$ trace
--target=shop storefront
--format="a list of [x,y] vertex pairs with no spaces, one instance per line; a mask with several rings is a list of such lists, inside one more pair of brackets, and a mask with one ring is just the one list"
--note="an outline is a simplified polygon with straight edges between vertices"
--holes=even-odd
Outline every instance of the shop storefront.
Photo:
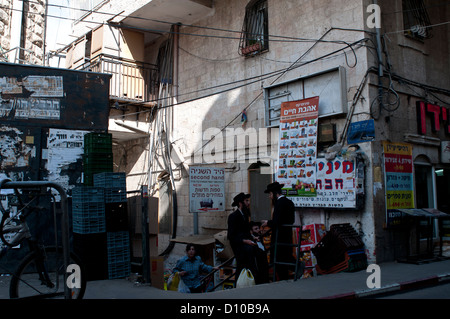
[[391,143],[385,142],[384,147],[386,195],[386,226],[395,233],[404,232],[406,241],[404,254],[395,259],[410,262],[419,262],[444,257],[446,253],[446,243],[449,238],[449,215],[450,211],[448,191],[450,184],[450,139],[449,112],[447,108],[420,101],[416,103],[417,111],[417,124],[418,132],[406,133],[403,139],[408,143]]

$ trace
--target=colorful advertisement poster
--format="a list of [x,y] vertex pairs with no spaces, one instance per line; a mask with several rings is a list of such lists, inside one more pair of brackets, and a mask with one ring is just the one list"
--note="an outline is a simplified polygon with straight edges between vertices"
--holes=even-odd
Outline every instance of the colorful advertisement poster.
[[355,161],[351,160],[337,159],[329,161],[324,158],[319,158],[315,161],[317,162],[317,177],[316,181],[317,189],[317,197],[301,197],[291,198],[297,207],[307,207],[330,208],[334,208],[338,209],[345,208],[355,208],[357,203],[356,175],[357,171]]
[[398,214],[398,209],[405,209],[414,208],[414,190],[413,167],[412,147],[410,144],[400,143],[391,143],[383,140],[385,175],[386,203],[388,225],[395,226],[397,218],[402,214]]
[[189,183],[190,181],[189,189],[190,195],[189,193],[190,213],[198,212],[219,211],[225,211],[225,168],[203,167],[190,167],[189,172]]
[[284,184],[283,193],[289,197],[317,197],[316,182],[317,131],[318,123],[318,113],[319,97],[314,97],[297,101],[285,102],[281,104],[280,123],[280,132],[278,168],[276,179],[280,184]]

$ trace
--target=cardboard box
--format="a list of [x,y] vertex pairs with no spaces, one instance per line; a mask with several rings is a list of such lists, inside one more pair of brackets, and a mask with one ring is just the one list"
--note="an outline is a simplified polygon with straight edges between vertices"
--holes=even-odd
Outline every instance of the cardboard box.
[[316,244],[324,237],[326,233],[325,226],[324,224],[308,224],[310,225],[305,225],[301,228],[303,229],[302,235],[302,239],[301,244],[304,245],[312,245]]
[[157,235],[159,232],[159,217],[158,213],[159,205],[159,199],[155,197],[149,197],[148,200],[148,218],[149,230],[149,234],[153,235]]
[[160,256],[152,256],[150,257],[151,279],[151,284],[152,286],[163,290],[165,282],[164,277],[164,257]]
[[317,260],[313,253],[312,254],[311,248],[315,245],[303,245],[302,247],[301,245],[301,250],[303,253],[303,254],[300,259],[301,261],[305,262],[305,267],[315,267],[317,264]]
[[216,257],[220,259],[224,259],[226,260],[234,256],[229,240],[227,238],[227,231],[223,231],[214,235],[214,236],[216,243]]
[[[131,244],[132,242],[132,256],[135,257],[141,258],[143,257],[142,236],[138,235],[135,235],[132,239]],[[149,241],[148,245],[149,255],[157,255],[158,253],[158,235],[149,235]]]
[[149,235],[149,245],[150,255],[158,255],[158,235]]
[[[132,233],[138,234],[142,234],[142,223],[143,225],[142,216],[142,204],[143,206],[142,198],[139,194],[138,196],[130,197],[128,199],[128,209],[129,223]],[[148,210],[147,208],[148,216],[148,233],[152,235],[156,235],[159,231],[158,210],[158,198],[150,197],[145,199],[148,200]]]
[[134,236],[136,237],[132,238],[132,257],[142,258],[142,240],[141,236]]

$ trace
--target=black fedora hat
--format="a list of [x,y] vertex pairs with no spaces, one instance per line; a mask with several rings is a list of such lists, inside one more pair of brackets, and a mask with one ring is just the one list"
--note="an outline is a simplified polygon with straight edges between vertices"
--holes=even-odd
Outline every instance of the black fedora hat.
[[265,189],[264,193],[268,193],[274,191],[281,191],[281,190],[284,185],[285,184],[281,184],[278,182],[274,182],[268,185],[267,184],[266,191]]
[[242,192],[241,192],[233,198],[233,201],[232,206],[234,207],[238,206],[239,201],[240,202],[243,202],[246,198],[250,198],[251,196],[250,194],[246,194]]

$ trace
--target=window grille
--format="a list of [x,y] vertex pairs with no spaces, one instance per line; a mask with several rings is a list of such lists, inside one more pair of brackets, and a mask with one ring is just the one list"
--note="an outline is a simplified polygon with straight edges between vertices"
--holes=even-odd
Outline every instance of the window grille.
[[431,33],[430,20],[425,6],[423,0],[403,0],[402,4],[403,6],[403,15],[405,34],[412,37],[420,39],[426,39],[431,37],[433,35]]
[[268,40],[269,40],[268,33],[268,23],[267,0],[253,0],[247,5],[242,30],[239,48],[239,53],[246,56],[259,53],[269,49]]

